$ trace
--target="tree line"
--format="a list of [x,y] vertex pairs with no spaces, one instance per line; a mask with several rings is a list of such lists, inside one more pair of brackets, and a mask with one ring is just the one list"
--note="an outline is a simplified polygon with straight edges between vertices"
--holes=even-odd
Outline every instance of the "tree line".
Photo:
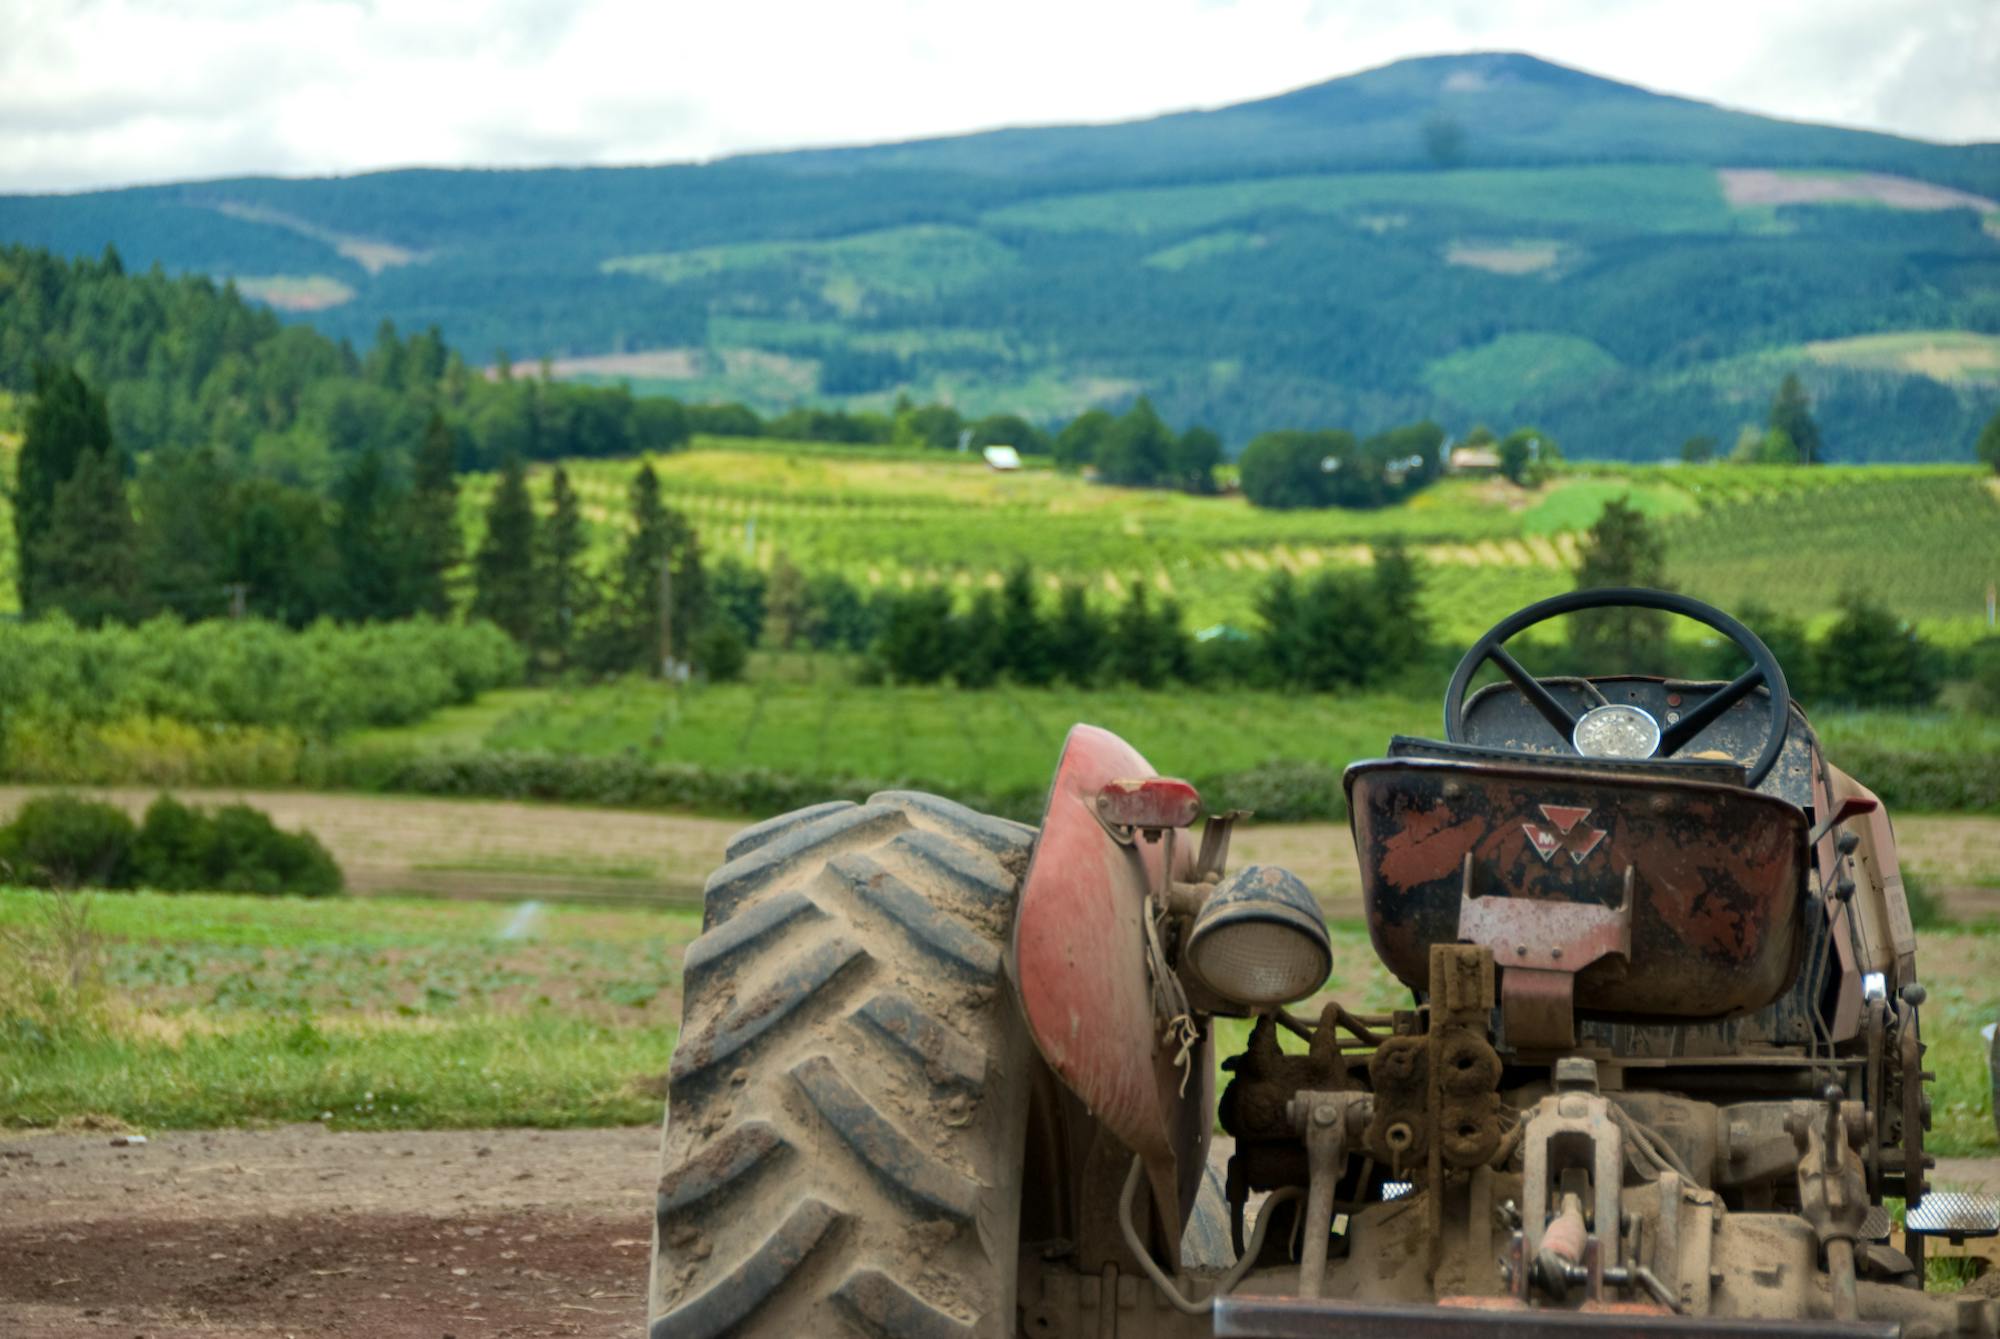
[[805,576],[781,555],[768,574],[727,560],[715,567],[711,587],[718,612],[746,644],[781,650],[840,650],[860,653],[863,679],[912,684],[948,682],[967,689],[1007,682],[1026,687],[1128,685],[1152,689],[1178,682],[1330,691],[1391,681],[1418,663],[1431,647],[1419,566],[1399,540],[1377,547],[1367,568],[1324,570],[1302,580],[1283,570],[1271,577],[1257,603],[1258,627],[1250,631],[1224,626],[1191,632],[1179,602],[1134,581],[1111,608],[1099,607],[1081,582],[1064,582],[1049,599],[1030,564],[1017,564],[994,586],[983,586],[961,601],[952,585],[941,583],[864,592],[836,572]]

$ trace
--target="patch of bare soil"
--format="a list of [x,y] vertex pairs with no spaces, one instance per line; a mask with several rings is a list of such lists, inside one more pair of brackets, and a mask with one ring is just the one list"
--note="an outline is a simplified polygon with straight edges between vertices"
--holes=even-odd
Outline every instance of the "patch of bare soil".
[[642,1328],[657,1134],[652,1128],[557,1132],[513,1131],[335,1134],[311,1127],[165,1134],[140,1147],[114,1147],[106,1134],[14,1137],[0,1143],[0,1334],[62,1339],[110,1335],[171,1339],[277,1335],[516,1339],[532,1336],[628,1336]]
[[1970,207],[1984,212],[2000,209],[2000,204],[1977,195],[1905,177],[1884,174],[1832,172],[1822,174],[1751,169],[1721,169],[1717,172],[1731,206],[1767,206],[1842,202],[1875,203],[1906,210],[1932,210]]

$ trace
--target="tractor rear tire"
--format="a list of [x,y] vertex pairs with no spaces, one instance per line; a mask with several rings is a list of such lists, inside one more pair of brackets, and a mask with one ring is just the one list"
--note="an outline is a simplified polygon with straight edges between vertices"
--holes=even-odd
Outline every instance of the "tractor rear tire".
[[702,1339],[730,1333],[806,1336],[860,1334],[902,1339],[947,1339],[1012,1333],[1030,1047],[1001,959],[1035,830],[919,792],[882,792],[863,804],[819,804],[744,830],[705,887],[703,932],[686,951],[682,1029],[669,1076],[649,1307],[651,1339]]

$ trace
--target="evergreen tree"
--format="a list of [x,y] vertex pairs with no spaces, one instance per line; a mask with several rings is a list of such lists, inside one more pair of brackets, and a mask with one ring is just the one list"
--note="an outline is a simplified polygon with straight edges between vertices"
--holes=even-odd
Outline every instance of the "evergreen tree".
[[1375,548],[1372,581],[1382,625],[1380,637],[1384,671],[1396,672],[1416,664],[1429,644],[1429,625],[1421,602],[1422,578],[1420,567],[1399,536],[1394,536]]
[[[1578,590],[1618,587],[1666,588],[1664,543],[1641,513],[1623,497],[1609,500],[1583,541],[1576,583]],[[1667,637],[1665,612],[1628,606],[1578,612],[1569,617],[1570,644],[1579,668],[1589,673],[1661,672]]]
[[1174,440],[1168,454],[1167,477],[1172,486],[1191,494],[1206,495],[1215,492],[1214,468],[1222,462],[1222,445],[1220,437],[1205,426],[1196,425],[1189,428]]
[[1262,639],[1264,665],[1272,680],[1283,685],[1303,682],[1305,675],[1303,621],[1297,584],[1291,572],[1282,568],[1274,573],[1256,601],[1256,610],[1264,626]]
[[141,584],[140,602],[146,613],[167,611],[189,620],[213,617],[233,611],[233,594],[226,574],[226,527],[235,483],[222,457],[212,449],[157,451],[141,472],[135,545]]
[[854,584],[836,572],[820,572],[807,579],[807,606],[812,610],[811,643],[817,649],[843,648],[850,650],[864,650],[872,640],[875,629],[872,608]]
[[82,626],[96,626],[108,620],[130,621],[134,618],[137,590],[136,533],[122,471],[114,450],[107,448],[85,450],[77,460],[72,474],[55,489],[46,530],[38,537],[35,561],[43,608],[62,611]]
[[358,452],[335,486],[337,516],[332,537],[339,582],[336,612],[346,619],[357,621],[406,617],[412,612],[408,575],[409,533],[405,523],[407,495],[391,474],[383,453],[372,445]]
[[1053,675],[1074,686],[1085,687],[1095,683],[1103,662],[1106,631],[1103,620],[1090,606],[1084,586],[1067,582],[1060,593],[1056,615],[1049,629],[1048,643],[1049,661]]
[[47,582],[41,564],[50,551],[57,489],[71,478],[85,454],[100,454],[115,465],[123,465],[114,444],[105,401],[68,367],[45,363],[35,369],[33,399],[28,409],[12,498],[17,554],[17,581],[23,611],[32,617],[47,607]]
[[1114,618],[1108,653],[1108,670],[1115,679],[1146,688],[1158,688],[1174,671],[1174,658],[1171,632],[1151,608],[1145,583],[1132,584],[1125,603]]
[[1850,595],[1842,598],[1840,618],[1826,631],[1815,658],[1821,691],[1828,700],[1845,705],[1872,707],[1923,707],[1935,700],[1939,684],[1935,655],[1910,623],[1876,602]]
[[486,529],[474,557],[475,593],[471,608],[473,617],[488,619],[525,646],[533,641],[537,630],[535,519],[521,459],[511,455],[504,465],[486,516]]
[[1975,446],[1975,456],[1994,470],[1996,474],[2000,474],[2000,411],[1996,411],[1994,415],[1988,420],[1978,437]]
[[999,603],[992,589],[982,589],[975,596],[966,613],[954,621],[951,631],[953,654],[953,674],[959,686],[967,688],[986,688],[996,682],[1006,657]]
[[1054,440],[1053,449],[1054,459],[1059,466],[1074,468],[1095,464],[1099,446],[1116,420],[1107,410],[1094,408],[1084,412],[1064,427]]
[[931,586],[889,597],[874,652],[884,670],[899,683],[928,683],[937,681],[950,671],[954,662],[950,595],[943,587]]
[[537,527],[538,563],[537,581],[538,647],[558,671],[567,670],[573,662],[579,628],[586,624],[591,614],[593,591],[581,565],[587,543],[578,502],[565,470],[558,465],[552,475],[550,512],[545,522]]
[[311,493],[267,479],[251,479],[241,482],[227,497],[223,524],[221,580],[242,586],[249,613],[298,627],[343,610],[341,564],[323,503]]
[[1797,463],[1809,465],[1821,463],[1823,449],[1818,427],[1812,416],[1809,397],[1796,373],[1788,373],[1784,378],[1771,406],[1768,426],[1774,431],[1782,434],[1795,450]]
[[671,594],[668,616],[672,659],[684,665],[691,661],[696,637],[706,623],[708,598],[697,538],[685,519],[662,504],[657,476],[649,465],[639,467],[630,489],[633,525],[607,576],[604,601],[588,642],[588,658],[593,667],[608,672],[642,671],[662,675],[672,668],[662,663],[661,589],[664,572]]
[[1056,671],[1051,658],[1048,633],[1037,612],[1032,573],[1026,563],[1019,563],[1009,573],[1002,588],[999,614],[1001,667],[1016,682],[1033,686],[1048,684]]
[[413,562],[408,577],[411,602],[416,610],[442,619],[452,610],[451,580],[463,557],[456,477],[456,437],[441,415],[432,414],[415,458],[409,539]]

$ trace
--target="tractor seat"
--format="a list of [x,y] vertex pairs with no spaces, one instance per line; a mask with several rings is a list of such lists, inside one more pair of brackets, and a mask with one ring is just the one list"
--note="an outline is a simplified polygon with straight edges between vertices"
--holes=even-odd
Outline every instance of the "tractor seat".
[[1431,946],[1467,942],[1491,945],[1507,996],[1509,975],[1555,983],[1580,1017],[1717,1018],[1764,1007],[1790,985],[1799,966],[1806,895],[1807,815],[1790,801],[1746,786],[1743,765],[1719,760],[1607,760],[1397,737],[1384,758],[1351,764],[1344,778],[1371,938],[1382,961],[1414,990],[1427,989]]

